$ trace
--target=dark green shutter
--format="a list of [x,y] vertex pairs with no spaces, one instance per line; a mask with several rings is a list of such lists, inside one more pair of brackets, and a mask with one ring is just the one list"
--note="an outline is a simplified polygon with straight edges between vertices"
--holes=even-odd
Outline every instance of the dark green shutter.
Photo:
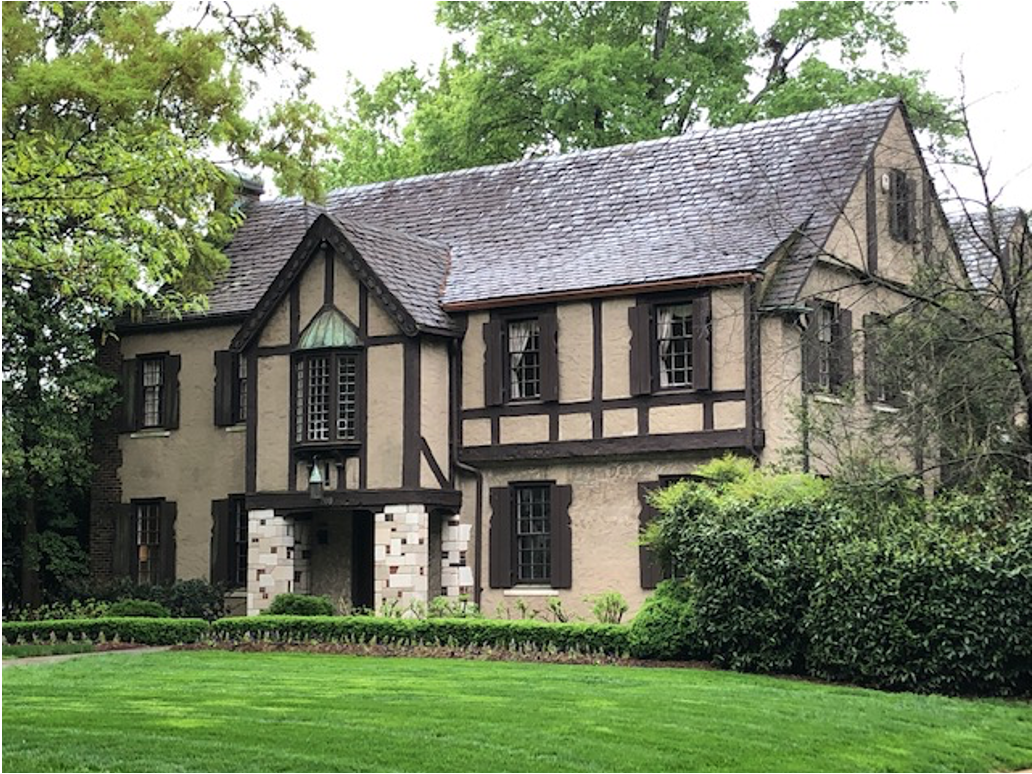
[[163,375],[165,392],[163,426],[167,429],[175,429],[179,427],[179,402],[180,398],[179,379],[181,360],[181,355],[165,355],[164,360],[164,368]]
[[551,518],[550,523],[551,565],[551,587],[556,588],[570,588],[572,584],[572,529],[569,510],[572,499],[572,487],[568,485],[552,485],[550,495]]
[[120,421],[119,426],[120,432],[131,432],[138,429],[139,423],[137,390],[138,386],[138,361],[134,359],[123,360],[121,375],[121,395],[122,401],[120,409]]
[[865,314],[862,319],[864,339],[864,379],[865,397],[868,402],[873,402],[878,399],[880,388],[879,382],[881,375],[878,371],[878,316],[874,314]]
[[[639,545],[639,558],[641,587],[645,589],[654,589],[663,578],[662,567],[653,550],[646,545]],[[655,519],[657,512],[650,500],[651,493],[660,487],[659,482],[638,483],[638,495],[641,506],[639,517],[639,533],[643,533],[649,524]]]
[[556,311],[553,310],[539,315],[540,348],[541,354],[541,399],[545,402],[557,402],[559,398],[558,332]]
[[504,402],[503,387],[503,375],[506,369],[503,362],[505,349],[502,334],[503,329],[500,319],[492,319],[483,325],[485,350],[484,365],[485,406],[492,406],[500,405]]
[[852,333],[852,315],[851,310],[839,308],[835,323],[833,338],[835,372],[834,373],[834,383],[837,388],[844,388],[854,381],[854,367]]
[[692,360],[693,374],[692,385],[695,390],[709,390],[711,386],[711,306],[709,294],[694,299],[692,305]]
[[631,331],[630,360],[630,390],[632,395],[642,395],[651,394],[653,389],[652,362],[653,364],[652,309],[651,304],[642,304],[628,308],[628,321]]
[[211,583],[230,583],[231,554],[233,543],[233,531],[231,501],[226,499],[212,501],[211,571]]
[[137,536],[135,506],[130,503],[120,503],[114,506],[115,521],[114,540],[112,555],[112,565],[113,575],[117,578],[129,578],[136,582],[137,576]]
[[176,580],[176,559],[175,526],[177,507],[175,502],[162,501],[160,505],[159,540],[160,566],[159,581],[163,583],[170,583]]
[[236,413],[235,409],[236,395],[237,372],[236,367],[237,359],[232,351],[215,351],[215,384],[214,407],[214,421],[216,426],[229,426],[235,424]]
[[489,536],[489,581],[491,588],[512,588],[514,581],[513,552],[515,527],[513,526],[511,490],[507,487],[490,488],[489,499],[492,512],[490,521]]

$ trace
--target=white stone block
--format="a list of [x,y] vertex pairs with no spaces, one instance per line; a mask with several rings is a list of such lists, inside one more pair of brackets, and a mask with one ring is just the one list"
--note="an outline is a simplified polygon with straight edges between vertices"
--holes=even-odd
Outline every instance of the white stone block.
[[405,505],[387,505],[384,509],[384,514],[392,514],[394,515],[407,513],[409,506]]
[[457,568],[458,570],[459,586],[468,586],[473,584],[473,577],[472,568],[466,566]]
[[374,561],[379,562],[385,561],[386,557],[386,546],[382,545],[374,545]]

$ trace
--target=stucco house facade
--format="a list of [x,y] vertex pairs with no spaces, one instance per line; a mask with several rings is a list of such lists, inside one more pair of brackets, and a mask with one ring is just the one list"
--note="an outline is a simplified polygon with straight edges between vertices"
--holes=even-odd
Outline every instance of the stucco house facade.
[[[864,330],[901,301],[890,282],[905,283],[922,260],[953,243],[902,103],[886,100],[672,138],[334,191],[320,207],[296,199],[248,200],[245,221],[226,251],[232,266],[212,291],[207,314],[124,324],[101,352],[102,363],[122,376],[122,412],[98,430],[90,554],[95,577],[129,576],[147,582],[199,576],[234,586],[239,607],[257,613],[283,591],[327,594],[342,607],[417,607],[440,595],[468,595],[489,612],[558,597],[568,611],[583,612],[591,595],[617,589],[635,610],[662,574],[637,537],[651,514],[644,494],[725,451],[780,462],[800,446],[794,409],[805,395],[834,404],[851,384],[876,384]],[[893,410],[888,394],[870,390],[865,400],[842,402],[842,411]]]

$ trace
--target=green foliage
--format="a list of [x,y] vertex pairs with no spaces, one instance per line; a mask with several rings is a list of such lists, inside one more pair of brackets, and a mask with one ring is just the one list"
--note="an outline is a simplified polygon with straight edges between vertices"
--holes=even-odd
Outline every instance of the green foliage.
[[660,630],[681,608],[694,635],[670,642],[696,642],[700,656],[735,669],[806,674],[886,688],[954,693],[1028,694],[1032,688],[1032,608],[1015,600],[1032,600],[1032,485],[997,475],[987,481],[982,492],[951,492],[929,501],[904,488],[878,500],[866,500],[853,488],[784,476],[725,459],[701,469],[710,481],[682,482],[655,496],[662,514],[646,539],[687,577],[681,591],[690,595],[690,605],[664,607],[666,591],[651,598],[632,626],[632,642],[646,657],[676,657],[672,646],[664,652],[662,634],[649,638],[650,627]]
[[592,602],[592,612],[598,622],[604,624],[619,624],[629,608],[624,596],[616,591],[607,591],[588,599]]
[[64,641],[64,642],[12,645],[4,644],[2,648],[3,658],[26,658],[46,656],[75,654],[93,652],[94,644],[88,641]]
[[630,624],[628,637],[631,656],[637,658],[655,660],[682,660],[698,657],[699,653],[693,613],[691,595],[681,583],[674,581],[664,581],[646,601]]
[[170,611],[159,603],[147,600],[126,599],[112,603],[105,614],[105,617],[136,617],[159,618],[170,618]]
[[[781,9],[772,27],[763,36],[754,29],[746,3],[660,2],[622,3],[589,2],[565,3],[450,2],[438,4],[438,21],[456,40],[435,73],[421,74],[411,67],[387,73],[375,87],[354,86],[345,115],[332,131],[333,157],[323,168],[328,185],[348,185],[515,160],[531,155],[597,147],[679,134],[699,124],[721,125],[903,94],[915,105],[914,120],[937,131],[954,131],[945,120],[946,101],[924,88],[924,75],[899,68],[908,43],[897,26],[893,3],[804,2]],[[877,71],[857,68],[863,55],[880,54],[886,67]]]
[[427,617],[432,618],[482,618],[483,615],[478,606],[469,599],[468,595],[460,595],[459,597],[453,598],[442,596],[435,597],[429,604]]
[[297,594],[279,594],[272,601],[269,607],[261,613],[265,615],[314,616],[333,616],[336,612],[332,603],[328,597]]
[[259,617],[223,619],[212,624],[213,639],[232,642],[265,639],[281,642],[333,642],[449,645],[460,648],[470,647],[517,650],[524,647],[570,652],[622,655],[628,651],[627,627],[615,625],[573,623],[561,624],[527,620],[455,619],[427,619],[367,617],[313,617],[264,615]]
[[8,620],[39,621],[48,620],[97,618],[106,615],[110,606],[110,602],[91,598],[74,599],[69,602],[58,602],[42,605],[36,608],[28,608],[17,611],[15,615],[8,617]]
[[119,618],[105,617],[96,619],[62,620],[31,622],[4,622],[2,628],[3,638],[9,643],[49,640],[85,639],[93,642],[118,640],[122,642],[144,645],[169,645],[197,642],[208,632],[209,623],[199,619],[146,618],[128,617]]
[[200,579],[179,580],[169,584],[156,585],[146,584],[137,584],[127,579],[90,589],[87,594],[99,600],[117,601],[127,599],[152,601],[168,609],[175,618],[202,618],[210,621],[222,616],[226,613],[224,590],[219,584],[212,584]]

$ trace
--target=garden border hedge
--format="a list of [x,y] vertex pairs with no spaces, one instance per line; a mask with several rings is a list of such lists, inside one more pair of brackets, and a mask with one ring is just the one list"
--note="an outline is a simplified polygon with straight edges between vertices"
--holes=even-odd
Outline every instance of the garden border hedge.
[[70,636],[74,639],[98,640],[103,636],[108,641],[118,639],[123,642],[131,642],[143,645],[170,645],[199,642],[209,631],[209,623],[201,619],[147,618],[133,617],[111,617],[109,618],[5,622],[2,626],[3,638],[12,645],[20,639],[27,642],[52,639],[65,640]]
[[364,616],[337,617],[321,616],[263,616],[220,619],[211,625],[209,637],[217,642],[236,642],[262,640],[291,643],[320,642],[345,642],[359,644],[441,645],[462,648],[475,647],[514,650],[531,648],[556,652],[585,653],[624,656],[629,652],[628,626],[619,624],[553,623],[529,620],[457,619],[405,619]]

